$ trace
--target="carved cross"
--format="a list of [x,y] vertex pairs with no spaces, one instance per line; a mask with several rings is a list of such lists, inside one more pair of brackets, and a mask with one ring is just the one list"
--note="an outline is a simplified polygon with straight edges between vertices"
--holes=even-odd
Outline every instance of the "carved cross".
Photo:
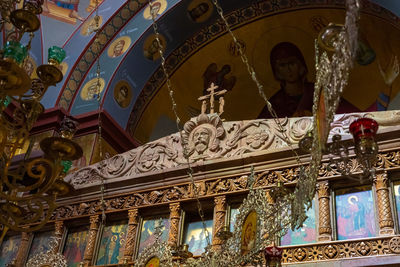
[[211,100],[210,101],[210,114],[214,114],[214,107],[215,97],[220,96],[219,99],[219,115],[223,114],[224,108],[224,103],[225,103],[223,95],[228,91],[224,89],[216,92],[215,90],[219,87],[213,83],[211,83],[209,88],[206,90],[210,93],[209,94],[204,96],[199,97],[198,100],[202,102],[201,113],[205,115],[207,108],[207,99]]

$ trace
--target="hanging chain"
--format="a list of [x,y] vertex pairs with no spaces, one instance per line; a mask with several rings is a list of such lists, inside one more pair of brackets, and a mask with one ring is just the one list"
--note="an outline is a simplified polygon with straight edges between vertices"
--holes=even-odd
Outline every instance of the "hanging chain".
[[217,0],[211,0],[216,8],[217,12],[225,25],[226,29],[232,38],[235,44],[235,46],[238,50],[242,61],[244,63],[251,78],[253,80],[257,87],[259,95],[263,98],[267,106],[268,110],[272,116],[279,129],[281,136],[291,150],[294,154],[297,162],[300,167],[302,167],[302,163],[298,154],[296,150],[293,148],[292,143],[289,138],[276,112],[269,101],[264,92],[263,86],[257,78],[256,73],[254,69],[250,64],[246,55],[243,51],[242,47],[238,40],[236,36],[233,32],[228,22],[225,17],[222,9]]
[[[97,91],[95,96],[98,103],[98,136],[97,141],[99,149],[99,160],[101,161],[103,158],[102,135],[101,111],[101,87],[102,87],[100,74],[101,76],[100,55],[97,59],[96,68],[96,76],[97,80],[96,87]],[[104,177],[100,175],[101,182],[100,191],[101,196],[100,200],[101,216],[101,225],[105,226],[106,220],[106,214],[105,212],[106,206],[104,198],[105,192],[105,184]],[[95,33],[95,42],[100,47],[100,40],[99,36],[100,32],[100,24],[99,26],[100,18],[98,13],[99,5],[98,0],[96,0],[96,11],[94,19],[96,24]],[[104,263],[106,267],[108,263],[108,249],[106,246],[105,255],[106,259]]]
[[155,35],[155,37],[158,47],[159,52],[161,59],[161,64],[166,80],[167,87],[169,92],[170,99],[172,103],[172,109],[176,119],[176,126],[178,130],[182,144],[183,154],[187,162],[188,169],[187,173],[190,179],[197,205],[198,213],[201,219],[203,228],[205,235],[207,243],[207,248],[211,247],[210,235],[207,229],[207,226],[205,222],[205,218],[204,213],[199,197],[198,189],[195,183],[193,175],[193,170],[189,159],[189,155],[186,142],[182,135],[182,130],[180,124],[181,120],[178,114],[177,110],[177,106],[176,102],[174,98],[174,92],[166,66],[166,62],[163,50],[163,46],[160,39],[160,36],[156,22],[157,12],[153,12],[153,5],[152,0],[149,0],[150,14],[152,18],[152,24]]

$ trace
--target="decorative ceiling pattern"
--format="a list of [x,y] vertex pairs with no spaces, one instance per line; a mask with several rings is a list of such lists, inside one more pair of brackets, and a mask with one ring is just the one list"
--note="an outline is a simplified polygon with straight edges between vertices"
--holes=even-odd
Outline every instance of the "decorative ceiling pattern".
[[[62,107],[73,115],[81,115],[98,109],[98,104],[94,97],[93,88],[97,59],[100,63],[102,83],[102,108],[108,112],[118,124],[134,137],[138,134],[143,142],[148,141],[156,130],[173,124],[174,118],[165,112],[170,107],[169,102],[164,98],[162,116],[152,118],[150,109],[161,102],[157,99],[164,97],[165,77],[160,67],[161,60],[155,51],[153,30],[151,26],[150,11],[147,0],[99,0],[100,32],[97,43],[95,39],[95,30],[96,0],[78,0],[75,5],[65,6],[66,0],[45,0],[44,12],[41,16],[42,27],[34,39],[28,65],[32,70],[33,77],[35,67],[47,61],[47,49],[52,45],[62,46],[67,51],[67,57],[62,66],[65,80],[56,87],[50,88],[42,100],[44,108]],[[173,78],[182,76],[181,70],[186,73],[189,64],[195,71],[196,63],[191,62],[197,53],[213,48],[220,48],[223,39],[227,48],[231,44],[224,25],[216,12],[211,0],[153,0],[158,15],[157,22],[167,58],[167,68]],[[251,24],[262,25],[261,19],[269,22],[286,17],[282,14],[309,9],[327,8],[343,10],[344,0],[219,0],[230,24],[237,32]],[[400,11],[399,1],[391,0],[376,1],[379,5],[364,0],[363,5],[363,13],[378,17],[393,27],[400,27],[399,18],[381,6],[388,8],[395,13]],[[222,77],[229,86],[236,88],[232,96],[238,98],[236,92],[246,74],[229,62],[208,62],[211,71],[208,75],[221,75],[227,71]],[[203,84],[190,86],[198,89],[184,88],[188,84],[178,82],[174,84],[184,96],[176,96],[186,103],[188,98],[192,99],[186,109],[184,117],[198,114],[196,99],[201,93]],[[197,83],[203,83],[204,66],[205,62],[199,62]],[[0,36],[3,42],[8,29]],[[231,120],[229,107],[225,115]],[[247,40],[241,40],[246,49]],[[143,125],[140,121],[153,121]],[[310,63],[311,58],[306,58],[308,67]],[[263,32],[256,29],[254,35]],[[159,126],[155,120],[163,121]],[[260,101],[256,100],[257,105],[261,105]],[[227,67],[234,67],[228,71]],[[142,133],[137,133],[138,128]]]

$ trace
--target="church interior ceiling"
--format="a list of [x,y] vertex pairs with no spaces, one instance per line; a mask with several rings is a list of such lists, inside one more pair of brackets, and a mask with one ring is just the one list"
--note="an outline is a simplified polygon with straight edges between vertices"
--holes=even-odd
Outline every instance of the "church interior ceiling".
[[[33,76],[35,67],[47,61],[47,49],[52,45],[62,46],[68,55],[62,66],[64,79],[58,86],[47,92],[42,101],[45,108],[61,107],[74,115],[82,115],[98,110],[98,103],[93,96],[93,87],[98,59],[101,67],[101,105],[121,127],[135,139],[143,143],[177,131],[169,101],[165,101],[167,94],[164,76],[160,66],[161,61],[154,46],[154,37],[150,16],[150,9],[145,0],[102,0],[99,7],[100,25],[99,46],[94,42],[96,26],[94,22],[96,0],[81,0],[72,6],[57,5],[57,0],[47,0],[41,19],[40,33],[33,40],[29,63]],[[200,104],[197,99],[211,81],[227,88],[226,100],[228,104],[223,115],[226,120],[239,120],[263,117],[264,104],[242,63],[239,55],[210,0],[157,0],[158,23],[167,63],[181,116],[184,121],[199,114]],[[243,48],[263,85],[268,98],[274,96],[281,88],[271,67],[271,55],[275,58],[283,57],[279,53],[271,54],[273,46],[284,42],[294,44],[290,50],[304,60],[303,65],[307,70],[302,82],[313,83],[314,69],[314,41],[319,31],[330,22],[344,23],[343,1],[257,1],[221,0],[221,5]],[[348,105],[343,112],[380,110],[378,102],[382,102],[381,94],[390,95],[391,103],[386,103],[387,109],[396,109],[400,106],[399,79],[395,80],[390,87],[385,84],[380,72],[389,68],[400,49],[399,18],[400,7],[392,1],[379,1],[379,5],[365,0],[363,7],[360,24],[362,52],[352,73],[349,85],[343,97]],[[278,104],[277,109],[286,110],[287,106]],[[287,110],[290,116],[303,115]]]

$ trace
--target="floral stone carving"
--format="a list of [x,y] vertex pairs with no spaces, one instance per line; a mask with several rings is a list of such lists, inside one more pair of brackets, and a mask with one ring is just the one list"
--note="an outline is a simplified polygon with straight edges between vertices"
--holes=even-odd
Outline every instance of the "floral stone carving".
[[[182,134],[176,133],[144,145],[93,165],[85,167],[65,177],[75,188],[81,188],[99,184],[102,176],[106,183],[113,179],[130,179],[141,175],[187,165],[187,160],[183,152],[181,136],[187,145],[189,162],[195,164],[200,161],[205,165],[210,159],[214,162],[219,159],[251,157],[253,152],[261,151],[268,153],[281,149],[288,148],[283,135],[287,136],[292,145],[296,145],[312,128],[312,118],[308,117],[279,119],[284,129],[283,133],[274,119],[230,122],[223,122],[217,114],[202,114],[185,123]],[[377,120],[380,125],[380,131],[398,130],[400,121],[400,111],[388,111],[384,112],[360,113],[336,115],[330,135],[339,134],[351,139],[348,128],[351,122],[360,117],[366,116]]]

